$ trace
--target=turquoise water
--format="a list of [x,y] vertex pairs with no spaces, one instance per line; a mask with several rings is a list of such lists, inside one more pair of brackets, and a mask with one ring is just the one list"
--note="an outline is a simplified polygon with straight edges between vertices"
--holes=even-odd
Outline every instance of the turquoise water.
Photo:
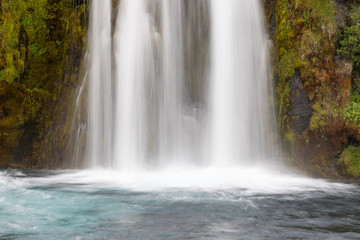
[[28,171],[6,170],[0,171],[0,239],[360,239],[360,182],[336,182],[310,179],[288,174],[272,173],[257,169],[244,170],[232,168],[228,169],[180,170],[175,169],[159,172],[121,172],[101,170],[85,171]]

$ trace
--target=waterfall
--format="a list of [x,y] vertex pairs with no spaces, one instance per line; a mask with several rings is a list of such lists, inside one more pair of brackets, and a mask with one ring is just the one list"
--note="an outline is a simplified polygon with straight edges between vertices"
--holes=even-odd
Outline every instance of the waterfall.
[[[260,2],[251,0],[198,0],[194,1],[180,0],[121,0],[118,5],[116,21],[111,22],[111,1],[93,0],[91,8],[91,20],[88,50],[89,65],[88,92],[89,98],[87,156],[90,166],[102,166],[120,169],[159,168],[171,165],[222,165],[247,164],[272,155],[270,150],[273,143],[270,139],[272,115],[269,105],[271,97],[271,86],[267,56],[267,40],[264,28]],[[113,25],[114,32],[110,33]]]
[[232,0],[211,0],[212,11],[211,18],[212,27],[211,42],[211,52],[210,83],[208,103],[209,114],[208,125],[208,142],[206,147],[208,156],[212,164],[231,165],[238,163],[247,164],[259,158],[269,157],[269,151],[268,144],[272,144],[272,140],[266,137],[270,131],[271,119],[268,114],[271,90],[269,79],[269,65],[267,59],[267,39],[264,30],[261,7],[258,1],[248,0],[244,1]]
[[112,82],[112,63],[111,18],[111,0],[105,0],[103,1],[92,1],[90,23],[88,51],[88,66],[89,72],[87,81],[88,85],[88,134],[86,146],[86,156],[88,160],[88,166],[95,166],[101,158],[102,165],[107,166],[111,166],[112,159],[113,123],[113,105]]

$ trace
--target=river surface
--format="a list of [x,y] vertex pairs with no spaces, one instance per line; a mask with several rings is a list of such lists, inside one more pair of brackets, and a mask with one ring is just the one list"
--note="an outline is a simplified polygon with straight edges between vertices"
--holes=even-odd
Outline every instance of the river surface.
[[122,172],[106,170],[72,171],[43,171],[35,170],[21,171],[8,169],[0,171],[0,239],[360,239],[360,183],[355,181],[349,182],[331,181],[312,179],[292,174],[255,168],[247,169],[231,168],[181,169],[169,169],[161,171],[135,172]]

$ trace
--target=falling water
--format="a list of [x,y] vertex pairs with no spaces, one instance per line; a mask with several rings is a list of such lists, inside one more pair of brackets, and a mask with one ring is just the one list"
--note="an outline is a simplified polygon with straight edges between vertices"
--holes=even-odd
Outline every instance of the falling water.
[[147,122],[149,118],[147,109],[151,107],[153,99],[148,95],[152,90],[156,72],[155,65],[153,42],[156,37],[153,33],[151,16],[147,11],[145,1],[137,0],[124,0],[120,2],[116,31],[115,49],[116,59],[116,115],[115,138],[115,166],[119,168],[131,168],[143,166],[148,156],[147,151],[149,145],[150,131],[153,126],[151,122]]
[[250,0],[243,1],[233,0],[211,0],[211,20],[212,24],[211,45],[211,63],[209,97],[208,142],[205,149],[212,164],[232,165],[238,163],[247,164],[258,158],[269,156],[266,146],[272,142],[266,138],[270,124],[268,113],[271,89],[268,76],[267,49],[267,41],[264,31],[262,15],[258,1]]
[[[261,8],[258,1],[216,0],[180,1],[158,0],[121,0],[118,5],[116,21],[111,22],[111,2],[92,1],[89,53],[89,118],[87,151],[91,166],[98,165],[120,169],[155,168],[178,164],[232,165],[238,163],[244,164],[269,155],[268,146],[272,144],[268,135],[270,131],[269,105],[271,90],[268,76],[267,51],[267,41],[264,29]],[[113,35],[110,31],[115,26]]]
[[89,72],[88,76],[89,92],[88,123],[89,125],[87,143],[87,156],[90,167],[94,165],[101,159],[103,166],[110,166],[112,155],[113,108],[112,91],[112,58],[111,51],[112,47],[111,38],[111,15],[112,5],[111,0],[106,0],[102,1],[92,1],[88,51],[88,66]]
[[174,1],[162,0],[162,7],[163,45],[163,55],[161,97],[159,104],[160,104],[159,135],[159,157],[162,165],[177,162],[184,160],[183,154],[186,154],[186,150],[184,146],[184,137],[186,133],[186,129],[184,128],[183,105],[184,101],[183,97],[184,85],[184,66],[182,32],[182,1]]

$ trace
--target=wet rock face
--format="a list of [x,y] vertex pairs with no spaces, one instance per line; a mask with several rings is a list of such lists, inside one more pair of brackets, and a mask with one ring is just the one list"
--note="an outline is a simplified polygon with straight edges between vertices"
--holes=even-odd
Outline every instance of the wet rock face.
[[203,104],[204,99],[204,94],[203,90],[206,88],[207,68],[209,61],[210,25],[210,5],[209,1],[205,0],[194,1],[190,0],[185,0],[183,3],[183,33],[185,68],[185,82],[188,96],[191,100],[191,103],[195,105],[199,104]]
[[266,19],[265,18],[267,26],[270,38],[275,42],[276,40],[276,10],[275,1],[273,0],[264,0],[263,5],[264,3],[264,11]]
[[309,126],[313,111],[312,106],[310,102],[309,97],[307,93],[303,87],[301,80],[301,75],[300,71],[296,70],[294,75],[291,81],[290,86],[292,94],[290,101],[290,110],[288,114],[291,120],[291,127],[297,135],[301,135],[308,126]]

